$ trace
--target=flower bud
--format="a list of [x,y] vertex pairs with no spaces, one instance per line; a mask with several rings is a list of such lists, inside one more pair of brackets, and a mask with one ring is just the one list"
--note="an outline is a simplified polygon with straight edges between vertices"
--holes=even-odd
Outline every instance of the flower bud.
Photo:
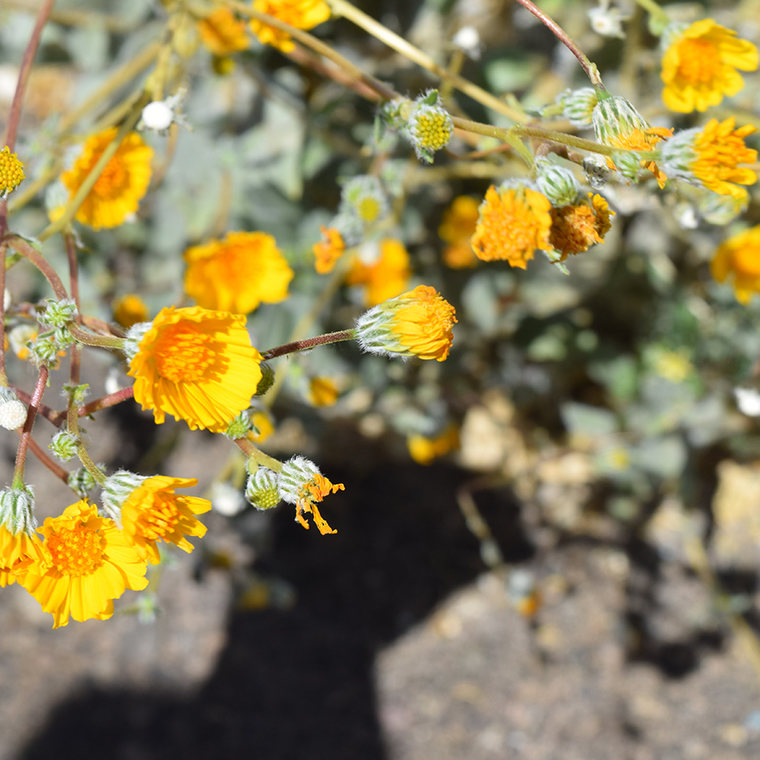
[[5,387],[0,387],[0,426],[8,430],[14,430],[20,427],[26,421],[27,413],[27,408],[17,397],[15,392],[11,388]]
[[226,431],[224,433],[225,436],[232,440],[243,438],[253,429],[253,425],[250,416],[247,411],[243,411],[234,418],[229,424]]
[[593,111],[598,102],[598,93],[593,87],[585,87],[575,90],[567,89],[557,97],[557,101],[562,108],[562,114],[574,127],[581,128],[591,126]]
[[551,202],[555,206],[562,206],[574,203],[578,195],[580,187],[572,171],[545,158],[538,158],[536,162],[537,177],[536,182],[538,188]]
[[45,302],[45,309],[40,321],[44,324],[54,328],[62,328],[74,320],[77,314],[76,304],[73,299],[62,299],[58,300],[49,298]]
[[67,430],[62,430],[54,435],[48,446],[50,450],[56,457],[62,461],[69,461],[77,454],[78,438]]
[[68,486],[78,495],[84,500],[96,485],[94,477],[86,468],[83,467],[68,474]]
[[273,471],[263,467],[259,467],[255,472],[248,477],[245,490],[245,498],[253,507],[259,510],[267,510],[277,506],[281,502],[281,497],[278,486],[279,480],[278,475]]
[[415,101],[413,110],[407,121],[406,133],[413,146],[418,159],[427,163],[433,163],[433,154],[447,145],[453,132],[453,123],[451,117],[442,105],[437,90],[431,90]]

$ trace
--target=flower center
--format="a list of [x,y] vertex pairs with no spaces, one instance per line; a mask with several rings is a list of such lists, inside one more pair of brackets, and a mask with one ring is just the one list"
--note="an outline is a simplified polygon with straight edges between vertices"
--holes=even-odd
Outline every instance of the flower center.
[[53,567],[62,574],[76,577],[93,574],[103,563],[103,551],[105,544],[105,539],[97,531],[87,527],[85,523],[72,528],[63,528],[50,533],[46,540],[46,545],[50,553]]
[[[127,184],[129,176],[124,161],[114,156],[108,163],[96,181],[93,187],[93,192],[102,198],[111,199],[122,195]],[[93,162],[97,161],[99,155]]]
[[165,327],[161,332],[152,349],[158,374],[162,377],[173,382],[194,382],[203,378],[216,361],[216,355],[213,349],[213,344],[209,345],[209,336],[199,331],[191,324],[186,321]]
[[171,535],[174,531],[180,517],[179,513],[172,499],[156,495],[150,509],[141,512],[139,520],[139,534],[150,540],[159,540]]
[[716,46],[713,42],[703,39],[685,39],[680,42],[678,47],[679,57],[678,74],[690,83],[699,84],[707,84],[714,80],[720,60]]
[[735,249],[732,256],[734,269],[738,274],[746,276],[755,277],[760,276],[760,251],[757,247],[751,246],[742,246]]

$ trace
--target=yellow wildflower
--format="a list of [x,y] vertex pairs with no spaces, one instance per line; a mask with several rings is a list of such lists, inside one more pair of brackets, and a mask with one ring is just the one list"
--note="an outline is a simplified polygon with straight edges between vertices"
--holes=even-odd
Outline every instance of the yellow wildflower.
[[457,322],[454,307],[439,295],[433,287],[421,285],[412,290],[378,305],[363,314],[356,322],[357,339],[362,349],[370,353],[387,356],[416,356],[423,359],[434,359],[441,362],[447,358],[453,339],[452,325]]
[[593,245],[604,241],[604,237],[611,226],[610,218],[614,213],[609,208],[607,201],[601,195],[589,193],[589,201],[580,204],[551,208],[552,226],[550,232],[550,245],[561,254],[561,261],[565,260],[568,256],[584,252]]
[[[324,0],[254,0],[253,9],[259,12],[268,14],[298,29],[309,30],[327,20],[330,16],[330,8]],[[266,24],[256,19],[252,19],[250,23],[251,29],[261,43],[271,45],[286,53],[292,51],[295,46],[289,34]]]
[[322,377],[313,377],[309,382],[308,400],[314,406],[331,406],[335,403],[339,394],[339,390],[335,381],[330,378]]
[[202,537],[207,528],[194,517],[211,510],[211,502],[198,497],[176,494],[174,489],[191,487],[197,485],[197,479],[185,479],[162,476],[144,477],[122,470],[116,472],[107,479],[103,488],[103,500],[106,511],[120,520],[124,531],[138,549],[141,557],[151,564],[157,564],[160,560],[157,544],[159,540],[172,543],[187,553],[194,548],[185,536]]
[[48,560],[47,564],[32,563],[18,580],[40,603],[43,610],[54,615],[54,628],[67,625],[70,616],[79,621],[94,618],[107,620],[113,613],[113,600],[119,597],[126,589],[139,590],[147,586],[146,565],[126,534],[118,529],[113,520],[98,516],[97,507],[83,500],[68,507],[59,517],[46,519],[39,531],[44,537],[44,546]]
[[398,239],[385,239],[380,242],[378,258],[370,263],[365,263],[359,255],[355,256],[347,276],[347,285],[364,285],[364,300],[366,306],[373,306],[400,294],[407,286],[411,273],[409,255],[405,247]]
[[760,293],[760,225],[732,236],[721,244],[716,251],[711,263],[711,273],[718,282],[724,282],[730,275],[733,279],[733,285],[736,299],[743,304],[747,304],[755,293]]
[[253,431],[249,434],[249,438],[259,443],[261,443],[271,436],[275,429],[270,416],[266,412],[260,411],[256,411],[251,416],[251,420],[258,433]]
[[0,494],[0,588],[16,582],[18,576],[22,575],[32,563],[42,567],[47,561],[47,557],[39,537],[35,532],[36,522],[33,512],[34,506],[34,499],[31,489],[27,487],[5,489]]
[[4,198],[20,184],[25,177],[23,169],[23,164],[18,158],[16,153],[11,153],[10,148],[6,145],[0,151],[0,198]]
[[471,243],[477,257],[485,261],[506,260],[511,266],[525,269],[528,261],[533,258],[536,249],[550,249],[549,234],[551,225],[550,202],[543,194],[524,186],[498,190],[492,185],[486,192],[484,201],[480,204],[478,222]]
[[443,456],[459,447],[459,432],[456,425],[449,425],[443,432],[436,436],[431,437],[415,434],[407,436],[407,446],[411,457],[419,464],[428,465],[436,458]]
[[128,328],[140,322],[147,321],[149,316],[148,308],[142,298],[137,294],[125,294],[114,302],[112,309],[115,321],[124,328]]
[[287,298],[289,284],[294,274],[272,236],[262,232],[229,232],[223,240],[213,240],[205,244],[188,248],[183,255],[187,266],[184,282],[185,292],[205,308],[241,314],[249,313],[258,307],[260,303],[277,303]]
[[735,32],[720,25],[708,18],[697,21],[679,33],[674,34],[663,57],[661,77],[665,86],[662,95],[665,104],[670,110],[686,113],[696,110],[702,111],[721,102],[724,96],[734,96],[744,87],[743,79],[737,70],[752,71],[758,69],[758,48],[751,42],[738,38]]
[[279,495],[281,499],[296,506],[296,520],[307,530],[309,526],[304,514],[310,513],[314,521],[322,535],[336,533],[322,517],[317,507],[317,503],[322,501],[324,497],[340,490],[346,490],[343,483],[334,484],[322,475],[314,463],[304,457],[296,456],[285,462],[279,475],[278,484]]
[[[139,202],[146,192],[150,181],[153,151],[137,133],[130,133],[124,139],[100,175],[77,212],[74,219],[96,229],[116,227],[137,211]],[[117,127],[111,127],[87,139],[80,154],[71,169],[61,174],[61,180],[70,193],[70,197],[74,196],[104,151],[117,135]],[[54,213],[60,214],[63,209],[56,209]]]
[[245,23],[236,17],[229,8],[218,8],[197,23],[201,40],[208,50],[216,56],[223,57],[239,51],[247,49],[250,45]]
[[474,267],[477,260],[470,241],[475,232],[478,218],[478,201],[470,196],[457,196],[445,211],[438,232],[440,237],[447,245],[444,250],[443,257],[445,264],[454,269]]
[[312,250],[315,256],[315,269],[318,274],[326,274],[332,271],[337,261],[345,251],[345,243],[338,229],[321,226],[320,231],[322,235],[322,240],[314,245]]
[[129,375],[135,378],[134,399],[145,409],[152,410],[156,423],[164,423],[166,413],[186,421],[191,429],[208,429],[214,432],[224,432],[235,416],[248,407],[262,374],[260,369],[261,355],[252,345],[242,316],[195,307],[177,309],[170,307],[164,309],[148,324],[135,325],[128,335],[127,353],[130,359]]

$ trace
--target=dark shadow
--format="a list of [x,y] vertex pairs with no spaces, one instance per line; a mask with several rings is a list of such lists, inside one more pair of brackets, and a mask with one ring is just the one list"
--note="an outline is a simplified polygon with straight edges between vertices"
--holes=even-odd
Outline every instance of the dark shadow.
[[[227,758],[338,760],[380,760],[386,756],[378,720],[373,673],[376,652],[430,614],[450,593],[484,571],[476,541],[466,529],[454,496],[469,475],[442,464],[423,469],[412,465],[384,464],[356,472],[324,467],[333,480],[346,479],[347,492],[330,497],[323,511],[340,533],[324,537],[295,525],[289,507],[282,508],[273,516],[271,550],[257,565],[257,571],[287,580],[298,593],[293,609],[231,613],[226,646],[211,677],[194,696],[94,689],[61,704],[22,755],[26,760],[56,756],[61,758],[125,760]],[[520,530],[518,509],[505,493],[490,492],[485,499],[489,517],[508,541],[501,547],[508,559],[524,558],[532,549]],[[343,460],[384,461],[382,454],[339,447]]]

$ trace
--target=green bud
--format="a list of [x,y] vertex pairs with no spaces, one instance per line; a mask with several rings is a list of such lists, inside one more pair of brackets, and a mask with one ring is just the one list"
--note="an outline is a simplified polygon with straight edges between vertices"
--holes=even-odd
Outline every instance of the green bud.
[[62,430],[54,435],[48,446],[49,450],[61,461],[69,461],[77,454],[77,447],[79,442],[77,437],[67,430]]

